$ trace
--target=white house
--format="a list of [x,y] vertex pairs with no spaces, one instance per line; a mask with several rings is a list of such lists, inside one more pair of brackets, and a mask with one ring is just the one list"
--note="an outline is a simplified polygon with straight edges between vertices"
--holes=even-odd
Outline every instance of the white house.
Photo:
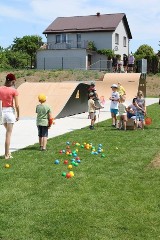
[[108,14],[103,14],[97,13],[96,15],[84,16],[63,17],[59,17],[54,20],[46,29],[43,33],[47,37],[47,42],[44,47],[37,51],[37,69],[87,69],[92,66],[101,59],[102,60],[107,60],[106,56],[102,55],[99,55],[93,47],[94,47],[98,50],[107,49],[114,50],[114,53],[123,56],[123,54],[129,54],[129,41],[132,37],[126,15],[124,13]]

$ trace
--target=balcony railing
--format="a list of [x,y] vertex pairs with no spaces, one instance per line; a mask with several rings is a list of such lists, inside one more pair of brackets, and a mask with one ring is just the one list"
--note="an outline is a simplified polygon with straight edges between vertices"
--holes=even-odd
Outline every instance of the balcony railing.
[[56,50],[60,49],[64,50],[65,49],[87,49],[88,45],[88,41],[84,41],[86,40],[80,42],[74,41],[70,41],[59,43],[53,42],[49,42],[45,44],[41,47],[41,49]]

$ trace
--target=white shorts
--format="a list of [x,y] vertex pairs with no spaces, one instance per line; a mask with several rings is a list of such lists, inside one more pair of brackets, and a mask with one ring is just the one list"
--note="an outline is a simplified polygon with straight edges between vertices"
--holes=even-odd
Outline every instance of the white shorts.
[[15,111],[14,108],[10,107],[3,107],[2,110],[2,120],[3,124],[8,123],[15,123],[16,119],[15,115]]

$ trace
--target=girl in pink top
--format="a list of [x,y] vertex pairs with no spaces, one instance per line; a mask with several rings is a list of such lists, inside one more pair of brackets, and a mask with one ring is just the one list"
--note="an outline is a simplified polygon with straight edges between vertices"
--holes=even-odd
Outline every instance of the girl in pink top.
[[[15,82],[16,79],[14,74],[11,73],[6,76],[6,80],[5,85],[0,87],[0,101],[2,101],[2,118],[3,124],[6,129],[5,149],[5,159],[9,159],[12,158],[12,157],[9,151],[11,135],[12,134],[13,124],[17,121],[19,120],[19,115],[18,96],[18,91],[14,88]],[[17,118],[15,115],[15,109],[16,111]]]

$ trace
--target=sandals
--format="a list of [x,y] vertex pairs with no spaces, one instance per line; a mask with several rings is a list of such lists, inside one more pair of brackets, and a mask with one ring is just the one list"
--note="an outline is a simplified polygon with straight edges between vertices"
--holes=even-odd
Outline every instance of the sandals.
[[8,159],[12,159],[13,157],[10,152],[7,156],[5,154],[5,159],[7,160]]

